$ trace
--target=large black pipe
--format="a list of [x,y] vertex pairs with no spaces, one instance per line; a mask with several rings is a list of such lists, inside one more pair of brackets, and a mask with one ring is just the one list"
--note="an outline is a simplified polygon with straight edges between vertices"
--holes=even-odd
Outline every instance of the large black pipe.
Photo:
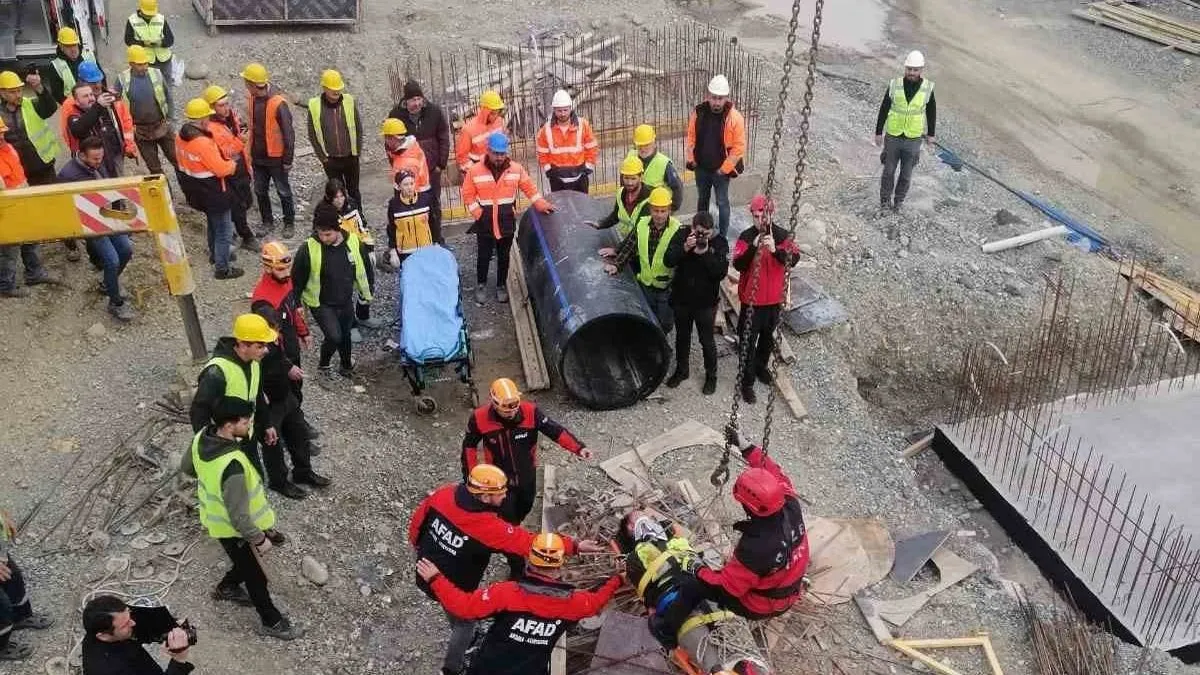
[[630,406],[656,389],[665,377],[669,358],[668,342],[634,277],[627,270],[611,277],[605,273],[597,249],[616,244],[612,231],[597,231],[583,223],[588,220],[599,220],[610,208],[607,201],[601,203],[579,192],[559,191],[550,196],[557,210],[550,214],[540,214],[530,207],[521,219],[517,241],[518,254],[522,257],[527,285],[548,363],[554,368],[571,395],[589,408],[605,410]]

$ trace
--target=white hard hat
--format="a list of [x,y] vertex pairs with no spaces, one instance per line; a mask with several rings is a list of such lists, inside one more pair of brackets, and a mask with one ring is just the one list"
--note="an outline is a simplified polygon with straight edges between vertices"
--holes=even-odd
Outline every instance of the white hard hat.
[[552,101],[552,108],[568,108],[574,106],[571,97],[567,91],[562,89],[559,89],[554,93]]
[[908,68],[921,68],[925,67],[925,59],[921,51],[914,50],[908,54],[904,62],[904,66]]
[[711,78],[707,88],[709,93],[715,96],[729,96],[731,91],[729,82],[725,75],[719,74]]

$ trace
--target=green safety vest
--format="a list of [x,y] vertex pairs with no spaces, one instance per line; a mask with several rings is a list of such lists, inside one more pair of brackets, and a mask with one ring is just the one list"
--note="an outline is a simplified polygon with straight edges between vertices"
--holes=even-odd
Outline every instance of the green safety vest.
[[659,240],[658,246],[653,253],[653,260],[648,249],[651,217],[646,215],[637,222],[637,241],[639,260],[639,271],[637,277],[638,281],[646,286],[665,290],[670,284],[674,274],[674,269],[667,267],[664,263],[665,254],[672,239],[679,230],[681,226],[678,220],[671,217]]
[[623,188],[617,190],[616,199],[616,208],[618,216],[618,221],[616,227],[619,238],[623,240],[633,229],[638,221],[645,213],[648,201],[648,197],[637,203],[632,212],[627,211],[622,196],[623,192]]
[[[146,46],[152,43],[162,43],[166,22],[165,16],[161,14],[155,14],[147,23],[140,14],[135,12],[128,20],[137,39]],[[166,62],[172,58],[172,53],[170,49],[160,46],[146,47],[154,62]]]
[[[644,183],[648,185],[652,188],[657,187],[670,187],[665,184],[665,175],[667,168],[671,162],[670,158],[662,152],[658,152],[647,162],[643,159],[644,170],[642,178]],[[629,152],[626,158],[635,158],[642,159],[635,148]]]
[[245,400],[254,406],[261,390],[261,364],[257,361],[250,362],[250,379],[247,383],[245,372],[240,364],[226,357],[218,356],[212,358],[205,364],[205,368],[215,365],[221,370],[225,381],[225,396]]
[[43,161],[48,164],[53,162],[61,148],[55,130],[49,122],[41,118],[34,108],[33,99],[23,97],[21,107],[22,119],[26,135]]
[[227,538],[240,537],[241,533],[234,527],[223,500],[222,479],[225,470],[231,462],[241,463],[249,497],[249,510],[255,526],[264,531],[274,528],[276,516],[267,499],[261,477],[240,448],[222,455],[211,461],[202,461],[199,452],[200,441],[203,435],[203,430],[195,435],[191,446],[192,460],[197,478],[197,490],[200,520],[212,538]]
[[[148,76],[151,81],[155,98],[164,119],[170,116],[167,99],[165,80],[161,72],[156,68],[151,67],[148,71]],[[122,87],[122,97],[126,104],[130,106],[129,96],[131,76],[132,77],[131,69],[125,69],[118,77]]]
[[69,65],[64,59],[56,58],[49,62],[63,83],[63,92],[67,97],[71,97],[76,80]]
[[925,110],[935,84],[927,79],[923,81],[911,101],[906,100],[903,77],[891,80],[889,88],[890,106],[886,122],[886,133],[891,136],[911,138],[920,138],[926,133],[926,119]]
[[[358,156],[359,152],[354,111],[355,102],[354,97],[348,94],[343,94],[342,112],[345,119],[350,141],[352,156]],[[322,152],[326,152],[326,147],[321,125],[322,105],[322,95],[308,99],[308,111],[313,124],[314,134]]]
[[652,584],[656,583],[669,569],[668,563],[672,560],[676,561],[679,569],[686,569],[689,559],[699,558],[699,554],[693,549],[686,538],[678,537],[673,537],[666,543],[665,548],[661,548],[653,543],[647,542],[638,543],[633,550],[643,566],[644,571],[635,589],[639,598],[644,598],[646,589]]
[[[322,245],[315,237],[311,237],[306,240],[310,261],[310,272],[308,280],[301,296],[302,302],[307,306],[313,308],[320,306],[321,271],[323,254]],[[369,302],[372,298],[369,288],[364,261],[361,255],[359,240],[355,234],[346,234],[346,243],[351,261],[355,269],[355,286],[362,300]]]

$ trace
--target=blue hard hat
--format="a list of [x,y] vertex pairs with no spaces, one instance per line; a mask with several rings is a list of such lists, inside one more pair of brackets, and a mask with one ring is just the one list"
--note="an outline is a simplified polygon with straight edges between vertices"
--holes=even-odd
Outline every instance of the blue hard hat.
[[103,74],[98,64],[93,61],[84,61],[79,65],[77,74],[80,81],[93,84],[101,82],[104,78]]
[[488,149],[490,152],[497,153],[508,154],[510,144],[506,133],[497,132],[490,135],[488,139]]

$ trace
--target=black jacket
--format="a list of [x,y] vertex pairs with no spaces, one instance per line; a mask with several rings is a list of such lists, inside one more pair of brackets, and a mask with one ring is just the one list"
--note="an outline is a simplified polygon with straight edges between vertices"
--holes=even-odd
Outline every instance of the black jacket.
[[268,401],[268,420],[271,427],[280,429],[284,418],[301,404],[295,395],[293,385],[288,375],[294,364],[284,353],[278,343],[273,343],[268,346],[267,354],[262,361],[262,389]]
[[[193,430],[197,432],[212,422],[211,415],[213,410],[224,395],[226,386],[223,372],[217,365],[210,365],[199,374],[197,389],[190,406],[189,415]],[[255,430],[261,432],[268,428],[268,402],[261,386],[255,405]],[[213,351],[213,355],[228,358],[236,362],[241,362],[234,351],[235,340],[231,336],[220,337]],[[242,364],[247,380],[250,379],[250,364]]]
[[418,116],[411,115],[402,103],[393,108],[388,116],[403,121],[409,133],[415,136],[425,155],[430,172],[436,168],[442,171],[446,169],[451,150],[450,128],[446,117],[441,108],[427,100]]
[[[642,216],[650,214],[648,205],[644,206],[640,210],[636,208],[636,204],[644,202],[649,196],[652,188],[644,183],[642,183],[633,209],[626,209],[630,214],[633,223],[636,223]],[[624,200],[625,188],[621,188],[614,199],[613,207],[609,214],[602,220],[598,224],[598,228],[603,229],[611,228],[619,223],[619,212],[616,200]]]
[[155,622],[149,620],[143,623],[143,618],[165,612],[164,608],[152,608],[130,607],[131,615],[136,623],[132,639],[125,641],[113,643],[102,642],[93,635],[84,636],[81,647],[82,669],[83,675],[186,675],[194,670],[194,665],[190,663],[181,663],[171,660],[165,670],[159,666],[143,645],[155,642],[159,636],[148,635],[145,629]]
[[685,242],[689,233],[682,230],[672,240],[664,258],[664,264],[675,269],[671,290],[671,305],[680,307],[699,308],[714,307],[717,303],[720,283],[728,273],[728,260],[729,252],[727,240],[716,232],[710,237],[707,251],[703,254],[685,250]]
[[103,141],[106,159],[124,157],[124,130],[114,107],[106,108],[97,102],[87,109],[71,116],[68,120],[68,128],[72,136],[79,141],[91,136],[97,136]]
[[[347,306],[351,304],[355,287],[355,272],[348,245],[350,237],[346,236],[338,246],[321,245],[322,255],[319,302],[320,306]],[[307,240],[299,245],[293,263],[292,275],[294,291],[298,297],[302,295],[311,275],[311,262]],[[365,265],[370,251],[359,240],[360,254]],[[320,242],[314,233],[310,239]]]

